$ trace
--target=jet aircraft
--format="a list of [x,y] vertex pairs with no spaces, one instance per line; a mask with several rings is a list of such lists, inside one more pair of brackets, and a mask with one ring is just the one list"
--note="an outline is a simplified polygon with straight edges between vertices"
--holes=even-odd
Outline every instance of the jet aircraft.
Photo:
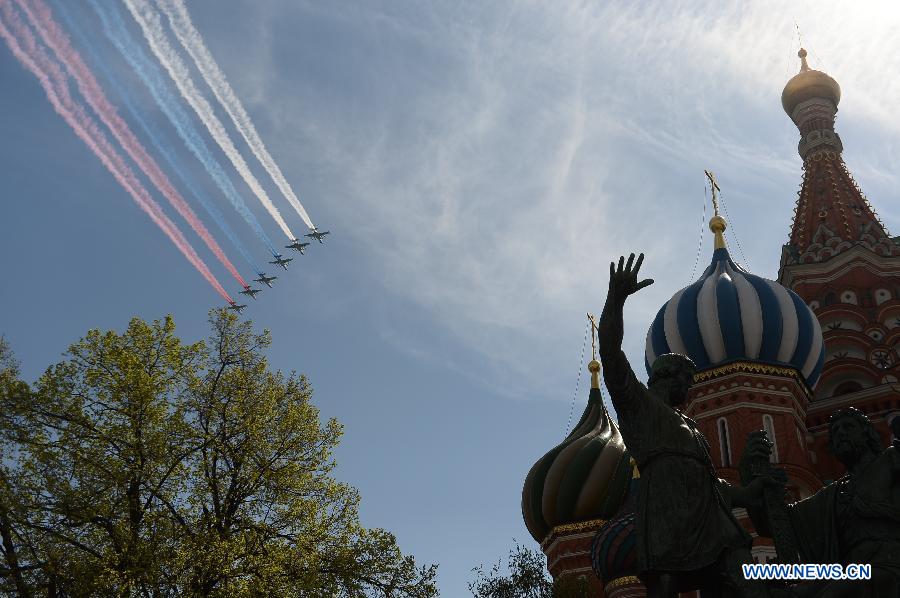
[[244,305],[240,305],[233,301],[231,301],[229,306],[227,307],[239,313],[240,313],[248,306]]
[[262,291],[259,289],[254,289],[249,286],[245,286],[244,290],[240,291],[240,293],[248,296],[256,300],[256,295]]
[[287,264],[293,260],[293,258],[285,258],[280,254],[275,254],[275,260],[268,263],[280,266],[287,271]]
[[272,282],[277,279],[277,276],[268,276],[263,273],[260,273],[260,277],[254,280],[254,282],[258,282],[262,284],[266,284],[270,288],[272,288]]
[[317,227],[313,227],[311,233],[305,235],[306,237],[315,239],[321,244],[323,243],[323,239],[326,235],[330,234],[330,231],[319,231]]
[[293,249],[297,251],[302,255],[304,254],[304,249],[311,244],[308,242],[300,242],[299,239],[294,239],[291,244],[285,246],[286,248]]

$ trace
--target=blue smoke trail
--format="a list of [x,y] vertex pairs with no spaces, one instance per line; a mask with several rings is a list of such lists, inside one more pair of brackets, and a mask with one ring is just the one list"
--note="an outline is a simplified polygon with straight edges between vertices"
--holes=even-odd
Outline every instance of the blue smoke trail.
[[123,102],[134,120],[138,123],[156,148],[192,195],[197,199],[258,275],[261,270],[216,206],[197,187],[192,177],[184,170],[171,147],[160,138],[160,133],[149,125],[133,104],[128,94],[110,72],[98,55],[93,44],[67,8],[62,0],[51,0],[56,10],[62,17],[68,29],[74,33],[80,45],[86,48],[92,60]]
[[149,60],[129,33],[114,3],[88,0],[92,7],[102,21],[104,32],[145,84],[160,108],[173,125],[186,145],[204,166],[219,188],[238,212],[253,229],[274,256],[278,255],[271,241],[236,189],[227,175],[208,147],[177,99],[168,88],[163,77],[153,61]]

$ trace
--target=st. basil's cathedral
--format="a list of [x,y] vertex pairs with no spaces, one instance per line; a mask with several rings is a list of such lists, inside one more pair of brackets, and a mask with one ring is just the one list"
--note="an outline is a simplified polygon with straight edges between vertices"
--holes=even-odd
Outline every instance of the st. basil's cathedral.
[[[839,409],[852,406],[867,414],[887,447],[891,441],[890,421],[900,415],[900,297],[900,237],[891,238],[843,162],[843,145],[833,126],[842,90],[828,74],[808,68],[805,50],[800,49],[801,71],[787,82],[782,94],[782,106],[799,130],[803,178],[787,243],[783,246],[777,282],[752,274],[732,261],[725,242],[726,221],[717,214],[709,223],[715,239],[712,261],[698,280],[673,295],[660,309],[648,330],[645,354],[647,369],[658,355],[675,352],[689,356],[698,367],[683,413],[694,420],[708,441],[718,476],[739,486],[738,462],[750,431],[765,430],[773,444],[771,460],[788,474],[788,501],[805,499],[844,474],[844,468],[828,451],[828,416]],[[522,509],[526,526],[546,557],[552,578],[583,577],[596,597],[620,598],[646,596],[646,590],[636,575],[633,499],[641,475],[604,403],[600,388],[600,362],[590,361],[591,387],[586,411],[569,436],[535,463],[523,484]],[[736,518],[754,536],[753,557],[760,563],[773,561],[776,555],[771,539],[757,536],[744,509],[735,509]]]

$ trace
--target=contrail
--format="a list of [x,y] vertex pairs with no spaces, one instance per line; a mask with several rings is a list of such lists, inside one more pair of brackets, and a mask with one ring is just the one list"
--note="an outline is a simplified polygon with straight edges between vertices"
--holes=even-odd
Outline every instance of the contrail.
[[250,148],[288,201],[304,221],[309,228],[314,229],[313,223],[277,164],[268,151],[243,106],[231,87],[223,73],[205,45],[202,37],[193,24],[182,0],[159,0],[158,4],[166,14],[177,38],[190,55],[206,82],[210,86],[219,102],[226,111]]
[[144,0],[125,0],[127,7],[141,28],[154,54],[166,69],[183,96],[192,107],[248,185],[288,238],[292,240],[296,238],[234,145],[221,122],[215,115],[213,109],[197,89],[186,66],[169,42],[160,20],[160,15]]
[[31,32],[15,12],[8,0],[0,0],[0,10],[13,32],[8,29],[6,24],[0,21],[0,34],[18,60],[37,77],[53,107],[80,138],[94,153],[139,206],[170,239],[186,258],[226,301],[232,302],[231,298],[177,227],[163,212],[112,145],[98,125],[87,113],[83,106],[71,98],[65,74],[37,43]]
[[206,195],[199,189],[192,176],[187,172],[175,155],[173,149],[164,142],[158,129],[150,125],[133,103],[129,93],[119,84],[118,80],[109,70],[98,54],[93,42],[80,25],[63,0],[54,0],[53,5],[60,15],[68,30],[74,33],[77,40],[88,52],[92,61],[123,102],[132,117],[140,126],[142,130],[191,194],[196,198],[258,275],[261,270],[218,209]]
[[96,0],[89,1],[102,22],[105,35],[112,42],[148,88],[157,104],[173,125],[185,144],[204,166],[219,188],[274,256],[278,253],[269,237],[232,183],[222,166],[209,148],[189,115],[183,108],[166,83],[165,76],[151,59],[147,57],[128,31],[115,4]]
[[182,216],[242,287],[247,287],[246,283],[222,249],[153,158],[149,154],[127,124],[118,114],[114,106],[110,103],[95,77],[52,16],[50,9],[43,0],[15,0],[45,43],[51,48],[73,78],[81,94],[131,158],[176,210]]

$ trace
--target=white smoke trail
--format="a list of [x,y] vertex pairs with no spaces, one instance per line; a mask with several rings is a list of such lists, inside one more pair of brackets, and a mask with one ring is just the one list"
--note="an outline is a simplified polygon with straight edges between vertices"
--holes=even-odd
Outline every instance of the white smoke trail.
[[285,234],[292,240],[296,238],[281,215],[249,168],[231,140],[221,121],[216,117],[212,108],[193,83],[188,69],[169,42],[161,22],[159,13],[144,0],[125,0],[125,4],[139,25],[154,54],[170,75],[183,97],[192,107],[238,172]]
[[268,151],[243,106],[231,87],[223,73],[205,45],[201,35],[194,26],[182,0],[159,0],[158,3],[167,16],[178,40],[192,58],[198,69],[256,157],[264,167],[287,200],[309,227],[314,228],[313,223],[277,164]]

